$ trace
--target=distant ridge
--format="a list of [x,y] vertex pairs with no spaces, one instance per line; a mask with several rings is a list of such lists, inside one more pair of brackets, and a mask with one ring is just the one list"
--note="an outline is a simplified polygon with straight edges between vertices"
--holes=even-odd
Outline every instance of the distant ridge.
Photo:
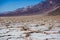
[[[60,6],[60,0],[47,0],[44,2],[36,4],[38,5],[33,6],[29,6],[25,8],[19,8],[13,11],[8,12],[4,13],[0,13],[0,16],[23,16],[32,15],[36,15],[45,14],[45,12],[47,12],[59,6]],[[50,14],[49,13],[49,15],[50,15]]]

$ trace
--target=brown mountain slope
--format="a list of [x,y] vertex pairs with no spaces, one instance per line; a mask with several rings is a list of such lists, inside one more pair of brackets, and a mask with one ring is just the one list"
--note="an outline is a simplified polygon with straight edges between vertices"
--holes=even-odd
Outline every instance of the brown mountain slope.
[[58,8],[57,9],[53,11],[48,13],[48,16],[53,16],[60,15],[60,7]]

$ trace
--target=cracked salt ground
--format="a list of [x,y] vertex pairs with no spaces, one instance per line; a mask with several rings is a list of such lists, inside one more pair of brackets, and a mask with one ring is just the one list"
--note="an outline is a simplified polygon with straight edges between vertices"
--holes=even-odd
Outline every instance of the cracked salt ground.
[[[12,23],[8,24],[8,25],[4,23],[4,24],[3,26],[0,22],[1,26],[0,24],[0,40],[60,40],[60,28],[58,24],[60,23],[55,23],[54,27],[53,25],[52,27],[50,26],[49,25],[47,26],[44,24],[41,25],[32,23]],[[51,27],[50,30],[49,27]],[[57,25],[56,26],[56,24],[57,24]],[[7,27],[7,28],[6,29],[6,27]]]
[[41,30],[40,31],[48,30],[48,27],[44,26],[45,25],[41,26],[36,24],[34,24],[28,23],[30,24],[26,24],[26,26],[31,32],[32,30],[35,31]]
[[8,29],[4,30],[2,34],[0,34],[0,40],[8,40],[6,39],[11,40],[17,40],[21,39],[22,40],[26,34],[24,34],[23,35],[24,31],[20,31],[16,29],[10,29],[8,33],[3,33]]
[[34,37],[34,39],[37,38],[41,39],[52,38],[60,38],[60,34],[49,34],[49,35],[38,33],[32,33],[30,37],[33,39]]
[[0,29],[0,34],[7,33],[9,30],[10,29]]

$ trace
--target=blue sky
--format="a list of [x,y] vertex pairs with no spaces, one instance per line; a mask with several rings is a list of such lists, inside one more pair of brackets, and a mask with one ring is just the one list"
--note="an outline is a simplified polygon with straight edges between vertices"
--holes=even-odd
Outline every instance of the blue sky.
[[39,4],[37,3],[41,2],[45,0],[0,0],[0,12],[12,11],[18,9],[16,8],[20,8],[32,5]]

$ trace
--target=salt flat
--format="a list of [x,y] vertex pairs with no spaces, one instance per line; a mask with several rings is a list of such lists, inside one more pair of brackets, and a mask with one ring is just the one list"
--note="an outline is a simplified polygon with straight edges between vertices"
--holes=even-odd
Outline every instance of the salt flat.
[[19,17],[0,17],[0,40],[60,40],[60,17],[59,19],[60,16],[21,16]]

